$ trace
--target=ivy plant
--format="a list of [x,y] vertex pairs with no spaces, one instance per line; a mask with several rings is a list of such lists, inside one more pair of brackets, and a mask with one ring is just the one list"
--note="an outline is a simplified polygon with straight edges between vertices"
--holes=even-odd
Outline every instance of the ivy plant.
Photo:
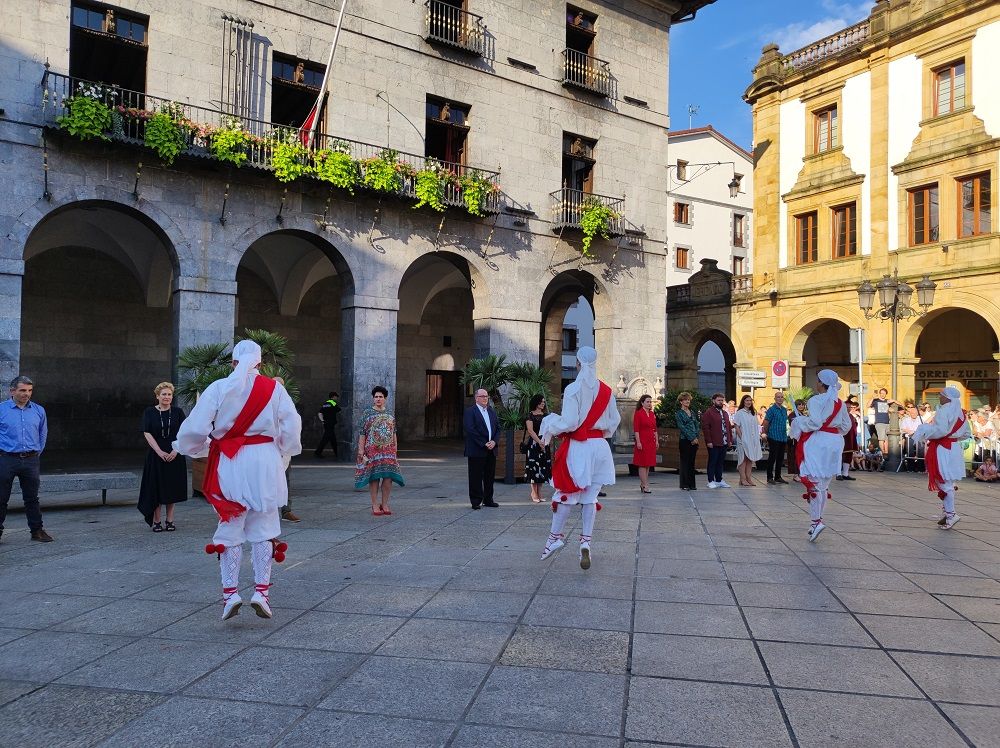
[[610,229],[611,223],[619,218],[618,213],[606,205],[595,199],[586,199],[581,206],[581,214],[580,223],[583,233],[581,252],[585,257],[593,257],[590,249],[593,239],[597,236],[610,240]]
[[378,156],[363,160],[363,182],[364,186],[375,191],[386,193],[396,193],[400,191],[403,185],[403,179],[407,172],[405,168],[398,160],[399,152],[388,148],[382,150]]
[[242,124],[237,119],[232,119],[212,134],[211,149],[214,156],[221,161],[232,163],[238,167],[243,165],[247,160],[247,150],[251,142],[249,134],[242,128]]
[[66,114],[57,118],[57,124],[70,134],[83,140],[94,138],[109,140],[106,132],[112,128],[112,118],[111,109],[100,99],[97,91],[92,86],[89,90],[81,88],[78,94],[67,99],[65,103]]
[[354,195],[354,189],[361,179],[360,165],[351,157],[348,143],[336,142],[331,147],[320,150],[314,155],[314,173],[317,178],[345,190],[350,194]]
[[425,168],[416,173],[414,189],[418,201],[412,208],[417,209],[426,205],[439,212],[443,212],[446,208],[445,199],[445,190],[451,181],[451,173],[446,169],[438,164],[428,161]]
[[485,216],[488,198],[497,191],[497,187],[479,171],[473,170],[459,178],[459,182],[462,192],[462,198],[467,212],[474,216],[481,217]]
[[164,106],[164,110],[153,114],[145,124],[144,133],[145,145],[155,151],[166,165],[172,164],[176,157],[187,148],[187,140],[185,130],[178,120],[175,111]]
[[313,173],[313,167],[309,159],[309,150],[299,141],[296,131],[286,134],[274,143],[271,156],[271,163],[275,176],[279,181],[287,183],[297,178]]

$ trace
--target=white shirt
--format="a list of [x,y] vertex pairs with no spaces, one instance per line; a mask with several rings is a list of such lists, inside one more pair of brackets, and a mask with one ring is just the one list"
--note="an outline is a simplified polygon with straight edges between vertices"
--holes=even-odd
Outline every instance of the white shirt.
[[477,408],[478,408],[485,422],[487,430],[488,436],[488,441],[492,441],[492,432],[488,409],[484,407],[477,404]]

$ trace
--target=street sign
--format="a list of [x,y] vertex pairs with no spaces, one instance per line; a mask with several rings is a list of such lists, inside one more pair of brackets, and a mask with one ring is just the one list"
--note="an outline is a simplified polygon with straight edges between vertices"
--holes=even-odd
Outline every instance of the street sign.
[[850,383],[849,387],[849,391],[851,395],[858,396],[862,394],[868,394],[871,388],[867,382],[860,386],[864,387],[863,388],[863,392],[859,392],[859,383]]
[[864,363],[866,358],[865,353],[865,330],[862,328],[851,328],[850,333],[850,362],[856,364]]
[[737,385],[743,387],[758,388],[766,386],[767,378],[767,372],[763,370],[739,370],[738,368],[737,373]]
[[771,386],[775,389],[785,388],[789,387],[789,366],[787,360],[777,360],[772,362],[771,369]]

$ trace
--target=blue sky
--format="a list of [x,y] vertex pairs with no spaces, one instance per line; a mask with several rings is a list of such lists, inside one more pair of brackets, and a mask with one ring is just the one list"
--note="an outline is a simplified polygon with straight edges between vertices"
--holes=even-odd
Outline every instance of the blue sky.
[[762,46],[771,41],[778,43],[782,53],[790,52],[866,18],[874,4],[872,0],[717,0],[714,4],[699,10],[695,21],[672,27],[670,42],[670,112],[672,130],[688,128],[688,107],[695,104],[700,109],[693,117],[693,127],[711,125],[741,146],[750,148],[752,138],[751,109],[742,99],[742,94],[751,81],[752,69],[759,59]]

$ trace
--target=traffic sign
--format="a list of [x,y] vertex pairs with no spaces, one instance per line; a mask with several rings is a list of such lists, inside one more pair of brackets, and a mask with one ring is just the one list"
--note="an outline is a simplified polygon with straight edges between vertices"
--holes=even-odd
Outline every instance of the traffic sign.
[[789,387],[789,365],[787,360],[777,360],[772,362],[771,369],[771,385],[773,389],[785,388]]
[[737,385],[743,387],[759,388],[766,386],[767,376],[767,372],[763,370],[753,370],[737,369]]

